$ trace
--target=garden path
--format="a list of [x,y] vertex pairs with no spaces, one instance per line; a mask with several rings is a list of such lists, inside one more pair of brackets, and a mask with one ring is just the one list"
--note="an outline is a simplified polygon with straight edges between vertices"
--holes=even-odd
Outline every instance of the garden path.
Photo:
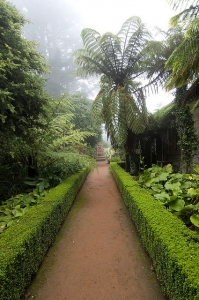
[[38,300],[151,300],[164,300],[168,299],[162,293],[158,282],[157,281],[150,262],[140,243],[138,235],[114,181],[109,171],[109,165],[105,162],[98,162],[98,170],[95,170],[89,174],[75,201],[73,206],[60,231],[54,244],[49,251],[33,283],[29,289],[29,296]]

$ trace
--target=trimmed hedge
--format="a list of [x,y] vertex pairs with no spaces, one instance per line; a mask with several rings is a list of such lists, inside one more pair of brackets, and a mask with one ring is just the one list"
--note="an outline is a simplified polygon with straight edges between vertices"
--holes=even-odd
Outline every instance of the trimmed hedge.
[[162,287],[163,292],[172,300],[199,300],[199,235],[186,227],[180,219],[173,215],[162,205],[150,195],[147,191],[142,189],[136,181],[120,167],[115,163],[111,163],[110,168],[120,191],[123,197],[125,203],[129,210],[132,219],[136,226],[143,244],[150,256],[155,270]]
[[47,251],[54,241],[58,231],[66,216],[71,206],[89,171],[88,169],[82,169],[79,173],[72,175],[55,188],[51,189],[40,205],[32,207],[24,216],[20,218],[20,221],[8,229],[0,235],[0,300],[11,300],[20,299],[28,285],[31,283],[31,280],[36,273]]

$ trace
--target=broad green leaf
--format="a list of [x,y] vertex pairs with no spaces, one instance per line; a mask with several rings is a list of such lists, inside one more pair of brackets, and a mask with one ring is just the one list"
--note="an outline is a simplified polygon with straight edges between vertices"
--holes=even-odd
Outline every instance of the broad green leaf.
[[197,227],[199,227],[199,214],[197,213],[195,214],[193,214],[190,218],[190,219],[192,223],[193,224]]
[[183,174],[177,173],[172,174],[170,175],[172,179],[177,179],[178,180],[183,178]]
[[8,216],[12,215],[12,213],[10,209],[5,209],[4,211],[4,215]]
[[14,225],[14,221],[12,219],[11,221],[7,223],[7,227],[9,227],[13,225]]
[[181,188],[183,189],[188,189],[189,188],[194,184],[190,181],[186,181],[182,183]]
[[185,206],[179,211],[179,214],[187,214],[187,212],[190,213],[190,212],[195,210],[196,211],[197,211],[197,207],[196,209],[195,205],[190,204]]
[[170,197],[170,201],[173,201],[177,199],[178,197],[178,195],[173,195],[171,196]]
[[17,210],[21,208],[20,205],[16,205],[15,208]]
[[165,171],[170,174],[173,172],[173,169],[171,164],[169,164],[163,167],[164,172]]
[[151,188],[154,192],[161,193],[161,192],[163,189],[163,185],[161,184],[155,184],[151,186]]
[[15,218],[23,216],[24,213],[23,210],[18,211],[20,210],[16,211],[15,216]]
[[187,193],[192,196],[194,196],[199,195],[199,189],[189,188],[191,189],[188,189]]
[[163,193],[157,194],[154,195],[154,198],[160,201],[165,204],[169,202],[170,200],[170,195],[169,197],[168,193],[164,192]]
[[193,168],[195,172],[199,174],[199,165],[195,164],[194,164]]
[[170,190],[172,191],[174,195],[176,195],[180,193],[182,193],[182,191],[180,187],[181,186],[180,182],[176,182],[172,183],[173,182],[169,181],[167,183],[166,181],[165,188],[166,190]]
[[156,177],[156,182],[166,181],[169,175],[168,173],[164,172],[160,174]]
[[180,199],[176,199],[176,200],[169,202],[169,208],[173,209],[171,210],[179,211],[184,208],[185,202],[184,200]]
[[151,179],[146,182],[145,183],[146,187],[151,187],[154,183],[154,179],[153,178]]
[[37,182],[38,181],[25,181],[24,184],[31,186],[36,186]]

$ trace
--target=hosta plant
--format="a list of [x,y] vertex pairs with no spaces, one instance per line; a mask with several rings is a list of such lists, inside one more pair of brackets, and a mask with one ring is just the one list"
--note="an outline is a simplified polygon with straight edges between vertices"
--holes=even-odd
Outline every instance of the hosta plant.
[[155,199],[161,203],[170,211],[178,217],[183,220],[184,223],[193,228],[199,228],[199,165],[194,165],[195,174],[187,174],[173,173],[172,165],[168,164],[162,168],[156,165],[152,165],[152,167],[148,169],[144,170],[143,174],[138,177],[138,181],[143,188],[148,189]]

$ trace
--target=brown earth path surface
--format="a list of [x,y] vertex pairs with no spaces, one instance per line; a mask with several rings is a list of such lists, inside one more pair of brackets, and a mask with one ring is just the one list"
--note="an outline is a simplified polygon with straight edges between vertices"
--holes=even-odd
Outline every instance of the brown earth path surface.
[[30,288],[31,297],[38,300],[153,300],[164,300],[168,299],[161,292],[160,287],[152,270],[150,261],[147,256],[141,245],[135,228],[133,224],[112,176],[109,171],[109,165],[105,162],[98,162],[98,169],[89,174],[72,207],[60,231],[54,244],[49,251],[34,281]]

